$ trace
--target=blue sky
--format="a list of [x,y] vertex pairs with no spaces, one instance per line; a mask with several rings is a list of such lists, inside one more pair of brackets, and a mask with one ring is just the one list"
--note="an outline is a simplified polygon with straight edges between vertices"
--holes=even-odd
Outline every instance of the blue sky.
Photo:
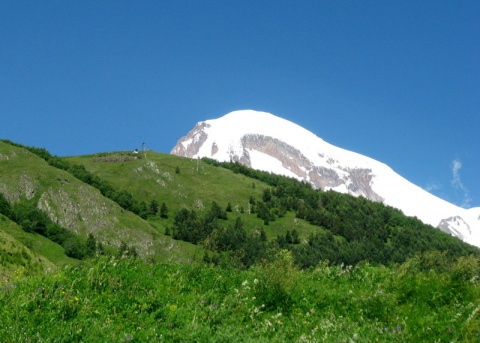
[[142,142],[155,151],[169,152],[179,138],[188,132],[198,121],[216,118],[234,110],[249,109],[268,111],[303,126],[330,143],[380,160],[414,183],[449,201],[467,208],[480,205],[480,1],[262,1],[15,1],[0,2],[0,137],[28,145],[43,147],[60,156],[139,148]]

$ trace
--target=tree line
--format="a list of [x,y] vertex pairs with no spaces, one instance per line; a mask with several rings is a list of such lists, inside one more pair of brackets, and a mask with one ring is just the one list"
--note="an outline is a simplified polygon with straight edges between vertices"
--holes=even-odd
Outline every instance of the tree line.
[[418,218],[405,216],[402,211],[386,205],[363,198],[331,191],[314,190],[310,184],[286,177],[252,169],[237,162],[218,162],[204,157],[206,163],[225,168],[263,182],[270,186],[263,190],[260,200],[250,197],[253,212],[267,225],[278,218],[283,217],[286,212],[293,211],[296,217],[318,227],[318,231],[311,234],[301,243],[295,230],[289,230],[285,236],[278,236],[275,243],[280,247],[291,249],[297,264],[305,268],[315,266],[320,261],[328,260],[332,263],[354,265],[362,261],[387,265],[393,263],[401,263],[419,253],[430,251],[444,251],[450,259],[472,254],[479,256],[479,249],[422,222]]
[[0,213],[17,223],[25,232],[34,233],[41,235],[62,246],[66,255],[73,258],[79,259],[83,259],[94,256],[98,250],[103,250],[102,244],[97,244],[95,237],[91,234],[85,239],[68,230],[51,220],[46,213],[38,209],[34,201],[24,199],[12,205],[7,201],[2,193],[0,193]]

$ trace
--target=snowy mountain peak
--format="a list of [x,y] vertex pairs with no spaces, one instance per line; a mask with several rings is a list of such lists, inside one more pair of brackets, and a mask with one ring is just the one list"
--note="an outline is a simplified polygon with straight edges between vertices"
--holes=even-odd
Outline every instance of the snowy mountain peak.
[[[242,153],[242,145],[240,142],[243,137],[257,135],[274,137],[283,142],[293,146],[299,146],[306,137],[310,140],[314,139],[321,140],[317,136],[298,125],[269,113],[250,110],[240,110],[231,112],[220,118],[213,120],[207,120],[196,125],[203,125],[203,132],[213,138],[214,143],[219,147],[228,147],[227,151],[221,151],[218,153],[226,153],[230,156],[222,156],[223,160],[228,160],[232,156]],[[205,152],[203,150],[201,156],[203,157]]]
[[288,137],[292,140],[298,139],[303,135],[314,135],[309,131],[294,123],[266,112],[250,110],[241,110],[231,112],[218,119],[205,121],[206,124],[215,123],[215,130],[218,130],[220,135],[224,135],[228,137],[237,136],[242,136],[245,134],[259,134],[273,136]]
[[222,117],[200,122],[184,137],[180,139],[171,152],[176,155],[193,158],[209,157],[221,161],[237,161],[250,167],[307,181],[317,188],[325,190],[333,190],[358,196],[363,196],[374,201],[379,201],[402,210],[407,215],[416,216],[421,220],[476,246],[480,246],[480,228],[479,211],[466,210],[449,203],[429,193],[400,176],[385,164],[365,156],[333,146],[309,131],[296,124],[269,113],[250,110],[242,110],[228,113]]

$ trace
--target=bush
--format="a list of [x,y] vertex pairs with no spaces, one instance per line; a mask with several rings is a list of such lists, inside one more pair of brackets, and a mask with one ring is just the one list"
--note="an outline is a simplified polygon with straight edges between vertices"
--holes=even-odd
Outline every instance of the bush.
[[466,256],[460,257],[454,265],[451,272],[452,281],[460,283],[469,283],[467,282],[476,283],[480,283],[480,257],[469,255],[471,256]]
[[286,250],[280,250],[275,255],[272,261],[265,261],[255,268],[256,280],[254,283],[254,292],[258,305],[263,306],[268,310],[281,310],[287,313],[290,309],[292,300],[292,294],[296,285],[295,279],[296,269],[293,264],[293,257],[290,251]]
[[85,245],[79,238],[74,236],[70,236],[64,241],[63,246],[66,255],[70,257],[78,259],[82,259],[86,256],[86,252]]

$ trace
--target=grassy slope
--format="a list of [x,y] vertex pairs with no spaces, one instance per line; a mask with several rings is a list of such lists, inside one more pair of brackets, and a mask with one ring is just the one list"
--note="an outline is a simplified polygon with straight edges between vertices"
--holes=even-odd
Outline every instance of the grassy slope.
[[45,271],[54,270],[57,265],[61,265],[70,260],[63,254],[63,249],[55,244],[38,235],[25,233],[18,225],[0,213],[0,276],[13,275],[17,276],[23,274],[31,275]]
[[0,141],[0,168],[2,172],[0,178],[0,190],[11,203],[24,199],[38,202],[38,206],[49,214],[50,218],[66,228],[84,237],[89,233],[93,233],[97,240],[108,246],[118,247],[122,241],[135,247],[141,256],[157,258],[155,259],[186,261],[192,258],[197,249],[183,242],[176,242],[165,236],[150,224],[132,213],[124,210],[114,202],[102,196],[98,190],[78,180],[66,172],[50,166],[42,159],[22,148],[16,147]]
[[147,264],[137,260],[104,258],[76,268],[68,267],[55,274],[11,282],[0,282],[0,338],[10,342],[39,342],[52,340],[77,342],[324,342],[478,342],[480,323],[479,283],[469,279],[480,271],[480,259],[467,258],[447,266],[448,272],[422,270],[415,259],[395,268],[377,267],[362,265],[352,269],[335,266],[321,265],[310,271],[295,271],[288,253],[271,263],[246,270],[234,270],[193,265]]
[[[149,151],[146,158],[125,162],[94,162],[96,155],[79,156],[66,158],[70,162],[84,165],[87,170],[94,173],[120,189],[126,189],[138,199],[143,200],[148,204],[155,199],[160,203],[165,202],[169,210],[169,219],[149,218],[149,220],[161,230],[173,223],[173,214],[184,207],[190,209],[197,209],[200,201],[206,211],[211,205],[211,201],[216,201],[223,209],[230,202],[232,206],[233,212],[229,214],[229,220],[233,221],[237,216],[241,217],[247,229],[257,229],[263,227],[263,220],[258,219],[255,214],[247,214],[250,195],[260,201],[262,192],[268,186],[261,182],[219,167],[215,167],[200,161]],[[289,213],[284,217],[264,227],[268,238],[273,239],[279,234],[285,234],[287,230],[297,229],[302,237],[306,237],[309,233],[321,229],[300,220],[295,225],[293,213]],[[101,156],[115,156],[121,153],[101,154]],[[242,206],[246,213],[239,213]],[[177,166],[180,172],[176,173]]]

